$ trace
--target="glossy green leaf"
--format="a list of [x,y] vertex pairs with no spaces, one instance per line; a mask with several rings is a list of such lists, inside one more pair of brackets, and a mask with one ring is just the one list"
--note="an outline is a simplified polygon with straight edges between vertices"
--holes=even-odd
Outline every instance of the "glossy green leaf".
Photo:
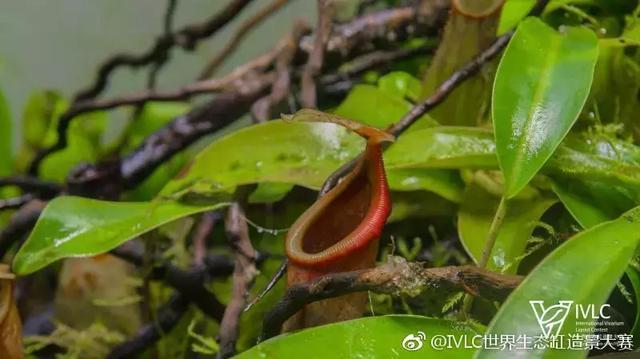
[[640,274],[637,269],[630,265],[625,272],[631,284],[633,292],[633,299],[636,311],[635,315],[635,319],[630,334],[637,338],[640,334]]
[[[510,201],[507,213],[493,248],[487,267],[493,270],[513,273],[517,271],[520,256],[524,254],[528,241],[540,218],[557,200],[545,197],[536,193],[533,198],[521,199],[516,198]],[[472,258],[476,263],[481,258],[487,236],[499,203],[500,198],[488,193],[475,183],[468,185],[458,214],[458,231],[463,245]]]
[[[207,194],[219,192],[231,192],[237,185],[268,182],[298,185],[316,189],[322,184],[326,177],[342,164],[357,155],[364,145],[360,138],[333,124],[301,123],[284,123],[280,121],[271,121],[264,124],[247,127],[215,141],[193,159],[193,163],[163,189],[162,196],[176,198],[185,193],[206,198]],[[497,163],[492,132],[479,128],[457,127],[432,127],[414,131],[403,135],[385,152],[384,159],[392,189],[404,191],[422,189],[433,191],[456,203],[461,199],[462,187],[454,172],[442,171],[448,169],[474,168],[479,169],[497,169]],[[615,184],[640,194],[640,167],[611,157],[616,151],[598,152],[589,147],[574,149],[571,142],[561,147],[544,168],[544,172],[557,177],[568,177],[587,176],[595,181],[606,184]],[[617,145],[617,150],[624,148]]]
[[124,242],[170,221],[186,216],[224,206],[225,202],[202,206],[188,205],[168,201],[150,202],[110,202],[70,196],[56,197],[49,203],[41,215],[29,237],[16,255],[13,262],[13,271],[20,275],[29,274],[62,258],[95,255],[111,250]]
[[[364,142],[361,138],[334,124],[316,123],[287,123],[280,121],[271,121],[266,123],[253,126],[239,130],[211,144],[195,157],[192,164],[185,169],[182,174],[167,185],[162,191],[161,196],[173,196],[188,193],[192,198],[216,192],[230,192],[238,185],[269,182],[304,186],[313,189],[319,188],[328,175],[344,163],[358,155],[364,147]],[[458,182],[444,183],[456,175],[450,172],[435,170],[422,170],[410,171],[412,166],[403,164],[397,173],[393,173],[395,168],[394,164],[385,158],[392,189],[405,190],[414,190],[419,188],[433,191],[453,200],[460,197],[461,188]],[[405,141],[402,137],[395,146],[399,146]],[[444,150],[438,150],[438,154],[445,156]],[[408,148],[402,149],[403,145],[400,150],[410,152]],[[406,146],[414,146],[412,141]]]
[[[597,181],[598,173],[583,176],[577,173],[570,177],[554,180],[552,188],[570,213],[583,228],[589,228],[603,222],[614,219],[630,209],[640,204],[640,189],[632,183],[637,183],[640,163],[640,148],[630,143],[599,134],[591,134],[578,137],[567,138],[565,142],[566,146],[560,148],[555,157],[561,160],[567,153],[576,160],[585,154],[589,154],[584,163],[595,163],[594,159],[606,163],[598,167],[603,169],[608,168],[609,172],[607,175],[618,174],[615,178]],[[550,163],[557,161],[553,158]]]
[[563,33],[558,33],[536,18],[528,18],[521,23],[507,48],[498,68],[494,85],[492,108],[498,159],[506,180],[505,195],[511,199],[531,180],[553,153],[571,128],[581,111],[588,96],[598,55],[597,38],[593,32],[585,28],[569,28]]
[[385,152],[385,162],[389,168],[451,168],[456,169],[469,167],[474,168],[485,168],[490,169],[498,167],[495,155],[495,145],[492,133],[484,129],[469,127],[435,127],[419,130],[405,134]]
[[249,199],[249,203],[271,203],[276,202],[281,200],[290,192],[294,185],[286,183],[275,183],[265,182],[263,183],[259,183],[256,189],[250,194]]
[[238,185],[254,183],[271,182],[295,184],[318,189],[325,178],[342,163],[354,157],[364,146],[364,141],[338,125],[321,123],[287,123],[280,121],[271,121],[266,123],[244,128],[214,142],[197,155],[179,177],[168,184],[162,191],[163,195],[175,193],[185,189],[191,189],[196,182],[200,185],[196,192],[230,191]]
[[524,18],[535,4],[535,0],[506,0],[501,13],[500,23],[499,24],[497,33],[500,35],[516,27],[518,23]]
[[595,154],[585,150],[573,148],[571,144],[564,146],[560,146],[545,167],[545,172],[571,178],[587,178],[593,181],[618,186],[629,189],[628,195],[635,200],[640,199],[640,192],[638,191],[640,184],[640,166],[624,162],[615,156],[608,154]]
[[387,172],[387,179],[390,187],[396,191],[413,191],[427,189],[453,202],[460,203],[464,189],[464,184],[459,175],[458,171],[437,169],[411,168],[407,169],[395,168]]
[[[389,88],[391,80],[386,80],[383,84],[384,90],[372,85],[357,85],[350,91],[346,99],[335,109],[334,113],[338,115],[364,123],[379,128],[384,128],[397,121],[411,109],[412,105],[407,101],[403,97],[412,91],[412,85],[405,83],[407,89],[403,92],[396,93]],[[425,115],[412,126],[410,131],[421,128],[430,127],[436,124],[429,116]],[[399,86],[397,78],[391,78],[396,89]],[[407,82],[406,77],[403,81]]]
[[[640,207],[636,207],[615,220],[601,224],[578,234],[565,242],[548,256],[534,269],[508,298],[490,324],[486,334],[507,334],[526,335],[532,337],[544,335],[529,300],[542,300],[547,307],[556,304],[561,300],[571,301],[575,304],[587,305],[592,304],[597,308],[605,302],[619,279],[623,274],[640,241]],[[526,350],[526,358],[584,358],[587,352],[575,350],[555,350],[545,348]],[[492,358],[512,358],[519,354],[506,350],[500,351],[484,349],[478,352],[476,359]],[[576,310],[572,307],[559,333],[566,336],[571,333],[576,333],[576,319]]]
[[399,71],[394,71],[382,76],[378,81],[378,87],[383,91],[398,97],[408,99],[412,101],[418,101],[421,95],[422,87],[420,80],[405,72]]
[[[469,349],[455,348],[438,351],[429,344],[430,339],[438,335],[451,335],[457,338],[465,335],[469,337],[478,334],[477,329],[461,323],[445,320],[406,315],[388,315],[390,316],[369,317],[312,328],[294,333],[284,334],[261,343],[246,352],[240,354],[235,358],[242,359],[265,358],[299,358],[301,352],[306,359],[318,359],[333,358],[338,359],[367,358],[371,359],[439,357],[446,353],[446,358],[471,358],[473,351]],[[406,337],[412,334],[416,337],[415,341],[411,338],[404,343],[408,346],[410,341],[422,346],[418,350],[410,351],[403,348],[402,344]],[[420,339],[419,335],[424,335],[425,341]]]
[[599,224],[616,218],[626,211],[637,205],[634,201],[625,194],[623,190],[615,186],[586,181],[575,180],[558,180],[554,181],[552,188],[565,207],[577,222],[584,228],[589,228]]

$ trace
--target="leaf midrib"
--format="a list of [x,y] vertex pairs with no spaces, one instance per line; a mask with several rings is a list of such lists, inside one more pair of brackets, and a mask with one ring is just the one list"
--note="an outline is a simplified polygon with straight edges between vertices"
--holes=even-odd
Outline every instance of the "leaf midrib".
[[[553,40],[549,50],[546,54],[543,69],[541,73],[546,75],[540,79],[535,87],[531,104],[538,104],[551,84],[549,68],[552,68],[552,63],[558,58],[559,50],[561,47],[562,38],[556,34],[552,34]],[[536,106],[530,106],[527,115],[527,120],[524,128],[523,135],[518,138],[514,159],[512,166],[512,186],[513,184],[513,179],[515,174],[521,174],[523,161],[524,152],[523,150],[525,141],[532,129],[533,120],[532,119]]]

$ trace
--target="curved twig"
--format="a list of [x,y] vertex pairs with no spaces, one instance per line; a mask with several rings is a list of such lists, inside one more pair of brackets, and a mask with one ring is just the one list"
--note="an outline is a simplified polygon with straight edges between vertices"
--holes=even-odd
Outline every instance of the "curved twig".
[[64,188],[63,186],[57,183],[42,180],[38,178],[27,176],[13,176],[9,177],[0,177],[0,187],[11,186],[17,187],[26,192],[33,192],[45,197],[51,197],[56,195],[61,192]]
[[305,305],[320,300],[356,292],[367,291],[386,294],[414,296],[427,290],[436,288],[440,291],[461,291],[491,300],[503,300],[522,280],[521,276],[497,274],[474,266],[448,267],[426,268],[423,263],[409,262],[399,257],[392,257],[387,264],[371,269],[326,275],[313,281],[296,285],[288,289],[283,297],[265,317],[261,340],[265,340],[279,334],[283,323]]
[[255,263],[256,259],[256,253],[251,243],[248,232],[248,226],[243,211],[237,202],[232,204],[229,210],[225,225],[228,239],[234,252],[235,264],[234,266],[232,295],[220,324],[219,338],[220,350],[217,356],[219,358],[230,358],[236,351],[236,343],[238,338],[240,317],[245,306],[250,289],[257,274]]
[[33,195],[29,193],[16,197],[8,198],[4,199],[0,199],[0,211],[7,210],[16,209],[21,207],[29,202],[34,199]]
[[331,28],[334,9],[333,5],[330,0],[317,0],[317,7],[318,15],[316,31],[314,37],[313,46],[309,54],[308,60],[302,75],[301,82],[302,94],[301,94],[303,106],[309,108],[317,108],[317,97],[315,80],[323,66],[325,55],[325,49],[331,33]]
[[[387,130],[397,138],[422,116],[443,102],[451,92],[466,80],[473,76],[481,69],[483,65],[489,62],[499,55],[509,42],[513,35],[515,30],[511,30],[497,38],[489,47],[480,53],[460,69],[455,72],[435,90],[435,92],[425,100],[415,106],[398,121]],[[342,166],[328,177],[324,183],[320,191],[320,195],[324,195],[339,182],[339,180],[352,170],[352,169],[357,160],[355,159]],[[531,16],[540,15],[550,0],[538,0],[536,4],[529,14]]]
[[[209,37],[223,27],[229,22],[253,0],[234,0],[221,11],[203,23],[188,26],[175,33],[160,37],[148,51],[140,55],[124,54],[118,54],[111,57],[100,66],[94,83],[89,87],[79,92],[75,97],[73,103],[77,104],[94,98],[100,94],[107,86],[110,75],[117,67],[127,66],[135,68],[147,65],[154,62],[165,61],[174,46],[181,46],[184,50],[192,51],[199,40]],[[73,104],[59,119],[57,130],[57,142],[52,146],[36,154],[29,166],[28,173],[36,176],[41,162],[45,157],[52,153],[65,148],[68,140],[67,133],[71,120],[79,113]]]
[[259,10],[256,14],[240,25],[236,32],[232,36],[225,46],[205,67],[199,77],[201,80],[211,77],[219,67],[236,49],[244,37],[260,23],[283,8],[290,0],[275,0],[265,7]]
[[119,67],[128,66],[134,68],[144,66],[155,61],[159,58],[167,57],[171,49],[175,46],[179,46],[186,50],[193,50],[198,41],[206,38],[212,35],[227,24],[253,0],[233,0],[219,12],[201,24],[188,25],[175,33],[165,35],[157,39],[154,45],[145,52],[138,55],[124,53],[115,55],[105,61],[100,67],[97,73],[97,77],[91,86],[81,91],[77,94],[74,102],[78,102],[97,97],[106,87],[110,76],[113,71]]
[[4,257],[10,249],[24,237],[36,223],[45,205],[45,202],[38,200],[34,200],[24,205],[15,213],[14,213],[6,227],[0,231],[0,259]]

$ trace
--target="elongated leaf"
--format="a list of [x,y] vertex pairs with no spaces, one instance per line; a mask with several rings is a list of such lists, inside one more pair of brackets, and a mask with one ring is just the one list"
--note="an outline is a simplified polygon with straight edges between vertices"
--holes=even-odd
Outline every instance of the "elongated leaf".
[[260,182],[274,182],[296,184],[313,188],[318,188],[329,174],[342,163],[354,157],[364,146],[364,142],[337,125],[318,123],[287,123],[280,121],[272,121],[242,129],[213,143],[195,157],[192,164],[176,179],[163,188],[162,194],[171,194],[200,182],[206,191],[228,190],[238,185]]
[[[397,121],[407,112],[411,109],[412,105],[404,99],[405,95],[409,97],[414,96],[415,86],[412,81],[398,73],[392,73],[394,74],[385,76],[380,79],[380,88],[372,85],[358,85],[353,88],[345,100],[335,109],[334,113],[338,115],[364,123],[375,127],[384,128]],[[410,131],[436,125],[437,123],[426,114],[412,126]],[[390,88],[393,85],[404,89],[400,92],[393,94]]]
[[498,167],[495,155],[495,145],[492,133],[484,129],[469,127],[434,127],[405,134],[385,152],[385,162],[389,168],[450,168],[454,169],[465,168],[481,168],[492,169]]
[[[523,282],[508,298],[489,326],[486,334],[511,334],[526,335],[530,337],[543,336],[543,331],[529,301],[537,300],[542,301],[547,308],[562,301],[574,301],[562,326],[559,333],[567,338],[569,334],[575,334],[577,321],[575,308],[576,304],[587,305],[592,304],[597,308],[604,303],[617,282],[624,272],[640,241],[640,207],[636,207],[615,220],[601,224],[579,234],[568,240],[543,260],[526,278]],[[556,350],[541,348],[518,353],[507,350],[500,351],[485,349],[478,352],[476,358],[512,358],[517,355],[524,355],[528,358],[583,358],[587,354],[582,350]]]
[[[0,177],[8,176],[12,174],[14,170],[14,160],[12,144],[13,137],[11,117],[7,102],[1,90],[0,91]],[[15,196],[15,188],[0,188],[0,199],[7,197]],[[0,229],[4,227],[10,216],[9,212],[5,211],[5,213],[0,213]]]
[[[444,168],[459,169],[463,168],[482,169],[497,169],[494,143],[491,132],[480,128],[458,127],[435,127],[420,130],[404,135],[385,153],[385,162],[388,169],[409,168]],[[600,183],[620,186],[630,198],[640,199],[640,154],[635,146],[618,141],[606,140],[611,147],[604,146],[602,141],[569,137],[558,149],[544,167],[543,172],[555,176],[573,178],[587,178]]]
[[264,182],[259,184],[256,189],[252,192],[248,199],[250,203],[270,203],[279,201],[283,199],[286,195],[293,188],[293,184]]
[[[213,143],[194,158],[193,163],[163,189],[162,196],[178,198],[185,192],[204,199],[210,194],[218,192],[229,192],[237,185],[255,183],[272,182],[293,184],[317,189],[331,172],[358,154],[364,145],[360,139],[332,124],[298,123],[284,123],[280,121],[271,121],[267,123],[249,127],[231,134]],[[403,135],[385,153],[384,158],[392,190],[408,190],[427,189],[455,202],[460,201],[462,188],[454,172],[440,170],[469,168],[484,169],[497,169],[497,163],[492,132],[483,129],[462,127],[432,127],[414,131]],[[605,184],[615,184],[640,194],[640,166],[618,160],[614,155],[617,151],[598,152],[589,147],[582,146],[580,141],[568,141],[568,145],[562,145],[555,155],[544,168],[544,172],[559,177],[586,177]]]
[[528,18],[521,23],[507,48],[498,68],[494,86],[492,107],[498,159],[506,180],[505,195],[509,198],[514,197],[531,179],[540,169],[553,153],[570,129],[580,113],[589,93],[598,53],[597,39],[593,32],[584,28],[570,28],[563,33],[558,33],[536,18]]
[[624,190],[612,185],[608,185],[586,181],[576,180],[560,180],[554,181],[552,188],[566,208],[569,212],[583,228],[589,228],[606,221],[608,221],[616,218],[626,211],[639,204],[627,195]]
[[550,160],[550,164],[563,158],[572,157],[575,162],[586,153],[594,155],[583,161],[592,164],[596,161],[602,161],[601,168],[609,168],[610,174],[617,173],[618,177],[612,180],[597,180],[598,175],[594,173],[584,176],[577,173],[569,178],[555,180],[552,187],[567,209],[583,228],[589,228],[600,223],[614,219],[630,209],[640,204],[640,192],[637,186],[627,186],[626,183],[637,181],[638,167],[640,163],[640,148],[630,143],[606,136],[602,134],[586,134],[579,137],[571,137],[566,139],[564,144],[569,146],[561,146],[554,157]]
[[402,98],[406,98],[412,101],[418,101],[421,95],[422,87],[420,81],[416,78],[405,72],[399,71],[391,72],[381,77],[378,81],[378,87],[382,90],[392,95],[401,97]]
[[603,123],[623,123],[625,134],[632,134],[636,140],[640,140],[640,126],[636,115],[640,109],[640,103],[637,99],[637,94],[640,89],[640,66],[637,57],[629,56],[625,47],[639,42],[640,26],[636,26],[636,31],[625,31],[621,39],[604,39],[599,41],[600,53],[594,79],[591,95],[586,108],[593,113],[597,120]]
[[[459,348],[446,348],[446,352],[435,350],[428,342],[436,335],[450,335],[456,338],[464,336],[472,337],[477,334],[476,329],[469,326],[451,321],[406,315],[391,315],[385,316],[364,318],[308,329],[294,333],[281,335],[272,339],[259,344],[253,348],[237,356],[238,359],[269,358],[298,358],[302,352],[307,359],[319,359],[332,358],[341,359],[362,358],[379,359],[394,358],[414,358],[437,357],[445,352],[447,358],[471,358],[473,351],[469,349]],[[408,348],[415,344],[414,350],[403,349],[403,341]],[[414,336],[406,339],[410,335]]]
[[[54,153],[46,157],[41,164],[40,173],[43,179],[59,182],[63,182],[71,169],[83,162],[95,162],[99,156],[102,134],[106,126],[107,117],[105,112],[94,112],[81,115],[70,124],[68,131],[68,143],[65,149]],[[23,142],[16,163],[19,170],[25,170],[24,166],[30,162],[34,154],[43,148],[49,147],[56,143],[58,137],[57,126],[60,116],[69,105],[67,100],[57,93],[52,91],[37,91],[30,96],[24,109],[22,122]]]
[[457,171],[450,170],[414,168],[406,169],[395,168],[387,173],[388,182],[390,187],[397,191],[415,191],[424,189],[428,189],[453,202],[460,203],[464,189],[464,185]]
[[44,210],[31,234],[14,258],[13,271],[21,275],[29,274],[55,261],[65,257],[90,256],[106,252],[126,241],[161,225],[181,217],[227,205],[223,202],[204,206],[187,205],[171,202],[146,203],[142,202],[109,202],[69,196],[64,196],[53,199]]
[[13,171],[12,140],[13,135],[12,128],[11,118],[7,102],[2,92],[0,90],[0,176],[7,176]]
[[633,325],[632,329],[630,333],[636,338],[640,335],[640,274],[636,268],[629,266],[625,272],[631,284],[633,291],[633,299],[636,311],[635,319]]
[[[527,243],[539,219],[556,201],[555,199],[547,198],[537,194],[535,198],[529,198],[525,200],[515,199],[509,202],[509,208],[491,254],[488,264],[488,268],[493,270],[502,271],[504,267],[508,266],[507,273],[515,273],[518,267],[519,258],[525,251]],[[474,183],[467,187],[458,216],[458,229],[462,243],[467,251],[476,262],[481,258],[487,236],[500,199],[488,193]]]
[[627,195],[637,201],[640,199],[640,193],[638,189],[640,185],[640,166],[626,163],[614,156],[603,154],[594,154],[570,147],[571,145],[566,146],[560,146],[552,158],[550,159],[545,167],[545,172],[571,178],[587,178],[593,181],[618,186],[629,189]]
[[[231,191],[237,185],[268,182],[300,185],[314,189],[319,188],[328,175],[344,163],[358,155],[364,147],[363,140],[334,124],[312,123],[286,123],[279,120],[242,129],[213,143],[195,157],[192,164],[162,190],[162,196],[169,196],[187,192],[192,198],[205,197],[210,193]],[[460,198],[461,188],[459,182],[446,183],[456,175],[449,171],[419,169],[412,172],[410,164],[401,166],[394,174],[395,165],[387,160],[387,165],[392,189],[405,190],[427,189],[455,201]],[[447,156],[445,147],[435,150],[438,156]],[[423,146],[415,150],[421,150],[424,145],[417,138],[415,144]],[[455,160],[450,160],[451,167],[455,168]],[[415,142],[408,142],[406,146],[413,146]],[[405,147],[403,151],[409,152],[413,150]],[[402,138],[396,145],[404,143]],[[434,144],[432,148],[437,148],[438,144]],[[489,160],[495,164],[495,158]],[[488,139],[492,143],[489,133]]]
[[535,4],[535,0],[507,0],[504,5],[502,11],[497,33],[500,35],[510,30],[516,26],[527,14]]

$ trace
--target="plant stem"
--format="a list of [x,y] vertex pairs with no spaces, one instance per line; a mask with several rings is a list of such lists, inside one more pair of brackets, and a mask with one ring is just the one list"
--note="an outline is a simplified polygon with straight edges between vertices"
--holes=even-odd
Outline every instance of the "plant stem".
[[[479,268],[485,268],[489,261],[490,256],[498,236],[501,227],[507,212],[507,204],[508,200],[504,195],[502,196],[490,227],[480,261],[478,263]],[[466,293],[462,307],[462,315],[468,319],[468,314],[471,309],[473,301],[473,297]]]
[[507,210],[507,198],[504,196],[502,196],[491,225],[483,251],[481,260],[478,262],[478,266],[484,269],[487,265],[498,235],[505,218]]

